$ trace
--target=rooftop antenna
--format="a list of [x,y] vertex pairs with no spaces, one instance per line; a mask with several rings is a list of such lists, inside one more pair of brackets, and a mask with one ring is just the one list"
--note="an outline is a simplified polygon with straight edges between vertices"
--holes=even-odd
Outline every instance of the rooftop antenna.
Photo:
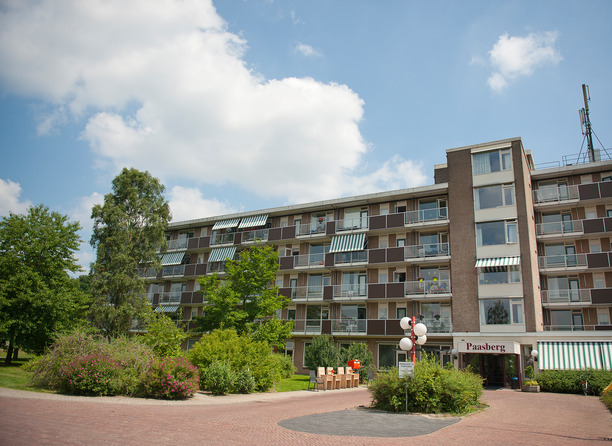
[[582,83],[582,88],[585,107],[579,110],[580,119],[581,123],[581,128],[583,136],[586,136],[587,142],[587,150],[589,162],[595,162],[595,155],[592,138],[592,129],[590,121],[589,112],[589,108],[588,103],[590,100],[590,91],[588,85]]

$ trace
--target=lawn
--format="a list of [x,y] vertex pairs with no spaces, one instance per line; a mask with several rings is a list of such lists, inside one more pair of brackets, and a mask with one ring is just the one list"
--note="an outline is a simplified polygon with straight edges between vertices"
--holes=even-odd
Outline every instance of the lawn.
[[22,365],[26,363],[31,357],[20,352],[20,358],[12,361],[11,366],[6,366],[4,363],[5,352],[0,351],[0,387],[4,387],[19,390],[23,390],[41,392],[51,392],[48,390],[27,385],[30,377],[33,374],[22,369]]
[[309,379],[309,375],[294,375],[290,378],[286,379],[276,383],[275,388],[276,392],[282,392],[303,390],[307,390],[308,386]]

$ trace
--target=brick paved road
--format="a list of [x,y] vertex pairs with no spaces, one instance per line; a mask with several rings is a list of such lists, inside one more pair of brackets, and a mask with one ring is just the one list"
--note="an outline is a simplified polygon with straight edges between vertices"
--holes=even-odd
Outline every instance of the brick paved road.
[[[298,432],[277,425],[280,421],[311,414],[334,412],[329,417],[338,417],[342,410],[369,404],[370,398],[365,388],[340,391],[219,397],[199,396],[186,402],[166,402],[121,398],[93,398],[40,394],[0,389],[0,445],[76,445],[168,445],[179,444],[270,445],[282,444],[318,446],[403,444],[436,445],[491,445],[495,444],[546,445],[612,444],[603,438],[612,438],[612,418],[599,398],[570,395],[523,393],[509,390],[485,391],[484,400],[490,406],[487,410],[465,417],[458,422],[428,435],[405,438],[383,438],[336,436]],[[393,426],[404,420],[401,415],[389,415],[386,422]]]

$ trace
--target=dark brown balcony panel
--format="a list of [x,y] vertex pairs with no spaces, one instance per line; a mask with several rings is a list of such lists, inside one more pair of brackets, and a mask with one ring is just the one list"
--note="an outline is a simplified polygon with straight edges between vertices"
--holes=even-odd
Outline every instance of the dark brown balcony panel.
[[386,321],[384,320],[368,320],[367,327],[367,334],[370,335],[384,335],[385,333],[385,325]]
[[181,304],[191,304],[192,302],[192,300],[193,292],[183,292],[181,295]]
[[196,274],[197,276],[201,276],[206,275],[207,269],[207,264],[205,263],[200,263],[196,265]]
[[326,255],[325,253],[325,258],[324,263],[326,267],[330,267],[334,266],[335,262],[334,260],[335,258],[335,254],[333,253],[327,253]]
[[593,183],[591,184],[583,184],[578,186],[579,196],[580,200],[596,199],[599,198],[599,188],[597,183]]
[[281,240],[282,236],[282,228],[278,227],[274,228],[271,228],[268,233],[268,241],[274,241]]
[[395,319],[390,319],[385,321],[386,323],[386,334],[389,335],[404,336],[404,330],[400,327],[399,320]]
[[291,298],[292,292],[292,288],[286,287],[282,287],[284,288],[279,288],[279,295],[287,298]]
[[331,320],[323,320],[321,326],[321,334],[331,334]]
[[376,216],[370,217],[369,224],[369,229],[371,230],[386,229],[386,215],[378,215],[380,216]]
[[370,249],[369,252],[369,263],[385,263],[386,261],[386,251],[385,247],[380,249]]
[[369,299],[378,298],[384,298],[385,296],[385,284],[369,284],[368,287],[368,297]]
[[203,302],[203,296],[202,292],[198,291],[194,291],[192,297],[192,303],[195,304],[202,304]]
[[605,232],[612,232],[612,217],[607,217],[603,219]]
[[184,275],[187,276],[195,276],[196,274],[196,264],[189,264],[185,266],[185,271]]
[[153,295],[152,304],[153,305],[155,306],[159,304],[159,293],[158,295],[157,293]]
[[587,255],[587,262],[588,268],[605,268],[609,267],[609,262],[608,253],[592,253]]
[[333,300],[333,286],[325,286],[323,290],[323,299],[326,300]]
[[387,249],[387,262],[403,262],[404,260],[404,248],[402,247],[393,247]]
[[188,240],[188,244],[187,245],[188,249],[193,250],[198,248],[200,238],[198,237],[193,237]]
[[204,237],[200,237],[199,240],[199,248],[208,248],[210,245],[210,236],[206,236]]
[[591,300],[592,304],[612,304],[612,288],[603,288],[601,289],[591,289]]
[[336,233],[335,228],[335,222],[333,221],[329,221],[326,225],[326,234],[329,235],[333,235]]
[[288,226],[290,227],[286,227],[282,228],[282,239],[284,240],[288,239],[292,239],[296,237],[296,227],[294,226]]
[[598,218],[596,219],[589,219],[583,221],[583,230],[585,234],[590,233],[600,233],[605,232],[603,219]]
[[608,325],[610,324],[606,325],[595,325],[595,327],[594,327],[596,331],[601,330],[607,331],[612,330],[612,325]]
[[601,182],[597,184],[599,184],[600,196],[603,198],[608,197],[612,197],[612,182],[608,181],[606,182]]
[[391,298],[401,298],[405,297],[404,292],[404,284],[403,282],[399,282],[397,283],[388,283],[387,286],[387,290],[386,297]]
[[404,226],[404,221],[405,217],[403,213],[399,213],[397,214],[391,214],[387,216],[387,228],[402,227]]
[[281,257],[280,260],[280,269],[283,270],[289,269],[293,269],[294,261],[294,257],[290,256],[286,256],[288,257]]

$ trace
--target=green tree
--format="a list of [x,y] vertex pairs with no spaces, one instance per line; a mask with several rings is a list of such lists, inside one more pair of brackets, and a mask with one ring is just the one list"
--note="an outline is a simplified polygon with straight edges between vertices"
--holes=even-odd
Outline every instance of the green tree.
[[177,357],[183,354],[181,347],[182,342],[189,336],[182,327],[177,327],[174,321],[169,317],[162,313],[158,313],[155,319],[148,325],[147,332],[142,339],[145,344],[152,348],[156,355],[160,357]]
[[319,367],[336,367],[340,362],[339,350],[334,345],[332,336],[326,335],[319,335],[317,336],[313,336],[311,344],[306,347],[304,355],[304,366],[311,370],[315,370]]
[[354,359],[360,359],[360,370],[359,368],[360,377],[362,380],[367,377],[367,373],[369,369],[373,364],[373,356],[366,343],[352,343],[347,347],[343,347],[340,351],[340,364],[346,366],[347,362]]
[[240,332],[252,333],[258,340],[266,341],[271,346],[284,348],[285,342],[293,329],[293,322],[281,322],[275,315],[276,311],[281,309],[287,304],[288,298],[278,294],[278,287],[274,285],[278,268],[278,254],[271,246],[255,245],[251,249],[242,251],[238,261],[227,261],[225,269],[226,277],[222,279],[216,274],[198,279],[207,304],[204,310],[204,316],[199,319],[200,331],[207,332],[217,329],[232,328]]
[[76,280],[70,278],[69,273],[81,270],[73,254],[79,249],[81,241],[77,233],[80,229],[79,222],[70,222],[68,217],[53,211],[42,205],[29,208],[27,215],[10,214],[0,220],[0,338],[9,343],[5,363],[10,364],[14,349],[22,348],[28,351],[40,353],[52,342],[55,333],[73,328],[84,321],[85,310],[88,304],[87,295],[78,288]]
[[92,212],[94,223],[91,245],[97,250],[97,257],[92,272],[92,284],[93,302],[90,313],[91,321],[108,337],[114,337],[127,332],[132,328],[132,320],[136,319],[143,325],[151,316],[151,310],[144,295],[145,281],[137,272],[142,265],[160,269],[160,259],[155,253],[165,243],[164,232],[170,219],[169,206],[163,195],[165,187],[147,172],[125,168],[112,182],[113,192],[105,196],[103,205],[94,205]]

